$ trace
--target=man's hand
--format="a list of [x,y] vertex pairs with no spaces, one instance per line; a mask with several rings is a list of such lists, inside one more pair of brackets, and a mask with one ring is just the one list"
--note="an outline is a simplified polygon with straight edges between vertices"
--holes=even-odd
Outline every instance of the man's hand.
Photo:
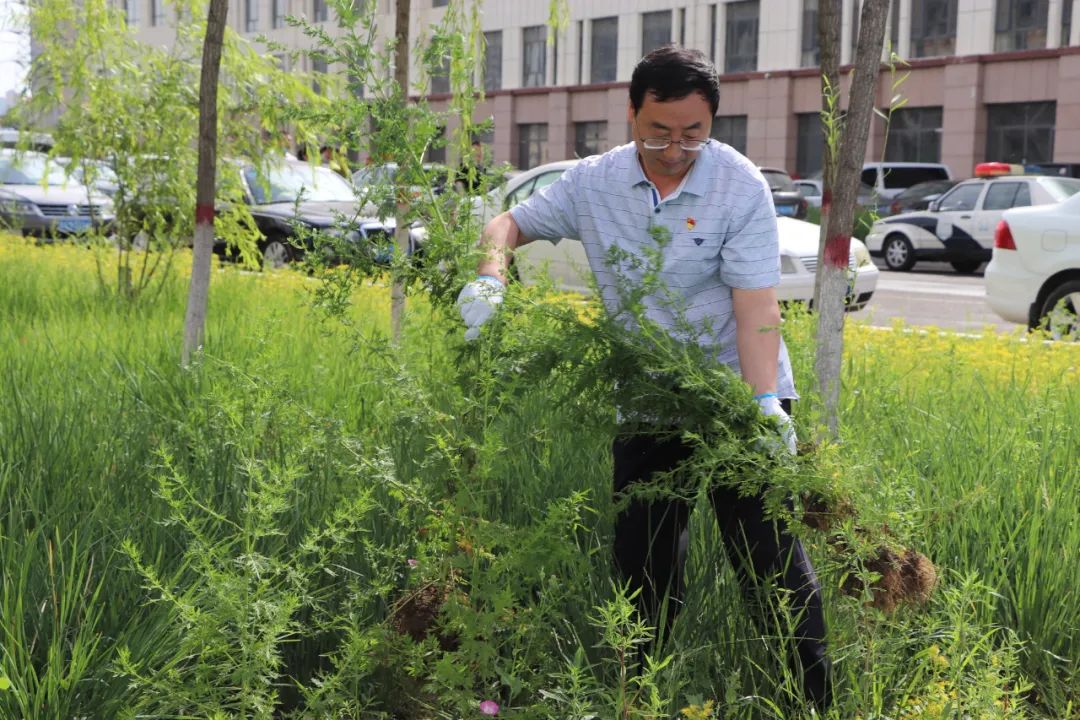
[[475,280],[465,285],[458,297],[457,304],[463,320],[466,326],[465,339],[469,341],[476,339],[479,335],[481,326],[494,314],[503,299],[504,285],[500,280],[492,276],[482,275]]
[[[791,418],[784,410],[779,400],[774,393],[768,393],[755,397],[763,416],[776,418],[782,446],[793,456],[797,453],[795,429]],[[765,440],[767,446],[772,444],[772,438]]]

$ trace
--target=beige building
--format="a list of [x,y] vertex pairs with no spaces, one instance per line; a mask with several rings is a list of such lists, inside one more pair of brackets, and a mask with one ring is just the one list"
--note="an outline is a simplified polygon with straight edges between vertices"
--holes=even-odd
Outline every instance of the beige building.
[[[477,114],[496,120],[491,145],[496,159],[524,168],[548,161],[602,151],[628,140],[627,87],[635,63],[648,49],[671,42],[699,49],[715,62],[721,73],[721,104],[712,132],[759,163],[806,176],[819,169],[822,144],[818,111],[821,105],[816,42],[817,0],[569,0],[570,21],[551,44],[546,41],[548,4],[545,0],[480,0],[487,49],[481,78],[487,94]],[[908,63],[893,77],[884,69],[877,105],[887,111],[894,80],[909,72],[898,91],[907,102],[895,112],[886,138],[885,123],[876,120],[866,159],[945,162],[960,177],[969,176],[975,163],[987,160],[1018,162],[1080,162],[1080,0],[892,0],[886,33],[889,46]],[[332,33],[336,22],[324,0],[230,0],[229,22],[238,32],[269,37],[291,47],[303,47],[307,39],[283,20],[289,14],[325,22]],[[118,0],[145,41],[167,43],[172,35],[163,0]],[[412,37],[440,20],[449,0],[412,0]],[[857,31],[858,0],[843,0],[841,37],[842,63],[851,62]],[[392,32],[394,0],[379,0],[380,27]],[[430,89],[434,107],[443,105],[438,77]],[[324,71],[305,58],[296,70]]]

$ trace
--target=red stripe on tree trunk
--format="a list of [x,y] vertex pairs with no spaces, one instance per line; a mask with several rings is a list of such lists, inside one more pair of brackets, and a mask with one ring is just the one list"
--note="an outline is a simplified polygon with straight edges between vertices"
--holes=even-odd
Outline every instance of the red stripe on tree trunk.
[[213,204],[207,205],[197,205],[195,211],[195,220],[196,224],[212,224],[215,217],[215,208]]
[[834,267],[845,268],[848,264],[848,257],[850,246],[850,238],[846,235],[840,234],[829,238],[825,246],[824,258],[826,265]]

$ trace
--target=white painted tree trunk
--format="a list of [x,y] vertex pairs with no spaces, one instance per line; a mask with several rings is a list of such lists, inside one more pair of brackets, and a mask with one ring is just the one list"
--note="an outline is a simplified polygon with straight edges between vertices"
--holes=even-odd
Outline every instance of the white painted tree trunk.
[[[863,0],[859,34],[847,106],[847,114],[843,123],[834,173],[826,172],[823,178],[821,247],[816,296],[818,317],[815,371],[824,407],[828,432],[835,440],[839,432],[838,409],[843,350],[844,300],[848,287],[848,264],[859,182],[874,108],[889,0]],[[823,76],[838,75],[835,71],[839,53],[836,28],[841,0],[822,0],[822,11],[819,15]],[[828,21],[834,26],[827,31],[824,26]],[[834,83],[833,88],[838,92],[840,87]],[[827,50],[825,42],[833,43]]]
[[[395,82],[401,93],[402,102],[407,104],[409,91],[409,24],[411,9],[411,0],[396,0],[395,37],[395,57],[394,64]],[[395,271],[392,276],[391,299],[391,338],[396,345],[400,340],[402,322],[405,309],[405,299],[404,284]],[[405,221],[407,207],[403,203],[404,198],[398,196],[395,231],[396,261],[408,254],[409,244],[409,229]],[[400,194],[401,189],[395,188]]]
[[202,347],[208,304],[208,296],[214,237],[214,213],[216,152],[217,138],[217,91],[223,39],[229,0],[210,0],[200,79],[198,156],[195,223],[192,269],[185,320],[181,364],[186,367],[190,364],[192,355]]

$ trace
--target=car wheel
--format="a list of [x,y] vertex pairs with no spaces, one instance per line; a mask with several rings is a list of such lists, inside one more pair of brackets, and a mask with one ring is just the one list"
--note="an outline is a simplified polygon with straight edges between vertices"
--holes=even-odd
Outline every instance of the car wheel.
[[1041,314],[1042,321],[1041,326],[1046,328],[1052,337],[1056,339],[1067,339],[1080,340],[1080,280],[1071,280],[1060,285],[1049,294],[1042,307]]
[[963,274],[970,274],[975,273],[982,264],[982,261],[972,261],[952,261],[950,264],[956,272]]
[[282,267],[292,260],[292,249],[286,242],[279,238],[269,238],[262,250],[264,269],[276,269]]
[[915,264],[914,250],[910,242],[905,236],[897,234],[886,236],[883,246],[883,254],[886,266],[892,271],[909,271]]

